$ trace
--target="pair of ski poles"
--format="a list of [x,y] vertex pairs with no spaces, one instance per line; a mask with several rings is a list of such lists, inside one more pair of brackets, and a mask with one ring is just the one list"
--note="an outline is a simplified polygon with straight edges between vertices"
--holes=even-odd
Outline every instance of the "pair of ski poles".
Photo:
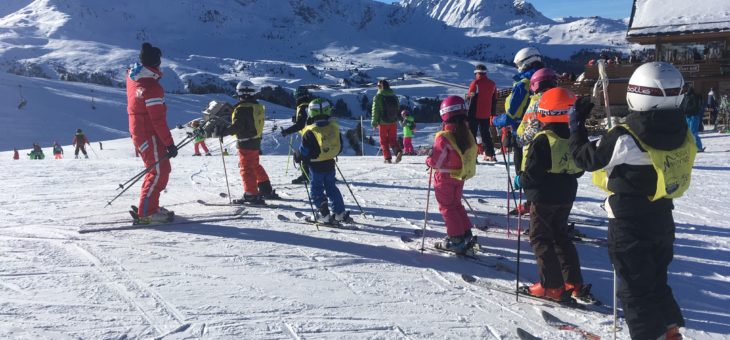
[[[123,194],[137,182],[153,169],[161,162],[170,158],[169,154],[167,154],[157,161],[122,184],[119,184],[118,190],[123,190],[109,201],[105,207],[109,206],[118,198]],[[180,141],[176,146],[175,144],[176,149],[179,149],[190,143],[193,139],[189,136]]]

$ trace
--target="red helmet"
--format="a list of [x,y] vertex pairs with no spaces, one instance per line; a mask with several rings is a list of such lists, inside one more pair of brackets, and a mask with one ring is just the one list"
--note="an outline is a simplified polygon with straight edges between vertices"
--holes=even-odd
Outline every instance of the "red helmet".
[[455,116],[462,115],[466,115],[467,111],[466,105],[464,99],[458,96],[448,96],[441,102],[440,109],[440,114],[442,121],[446,121]]
[[567,89],[557,87],[549,90],[542,94],[539,104],[537,118],[541,123],[569,123],[569,112],[573,107],[576,100],[575,94],[571,91]]
[[404,118],[410,115],[410,112],[407,110],[402,110],[401,112],[401,116]]
[[558,77],[557,73],[553,70],[549,68],[542,68],[533,74],[530,80],[530,90],[535,93],[542,89],[543,91],[548,88],[557,87]]

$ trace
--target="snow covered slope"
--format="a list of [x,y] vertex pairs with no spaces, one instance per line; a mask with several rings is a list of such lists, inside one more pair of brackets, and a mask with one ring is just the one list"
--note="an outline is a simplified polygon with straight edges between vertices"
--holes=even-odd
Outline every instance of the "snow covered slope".
[[492,31],[498,31],[524,24],[550,24],[555,23],[537,11],[529,2],[521,0],[406,0],[401,0],[400,4],[405,7],[412,8],[426,13],[430,16],[442,21],[451,26],[466,28],[473,28]]
[[[119,184],[142,169],[127,138],[108,141],[87,160],[11,161],[9,152],[0,152],[3,217],[0,233],[0,337],[8,339],[189,338],[218,339],[515,339],[516,326],[544,339],[581,339],[578,334],[553,329],[540,321],[539,312],[544,309],[603,338],[611,338],[612,315],[561,309],[523,299],[463,282],[460,274],[468,274],[492,284],[513,288],[515,275],[452,257],[420,252],[399,239],[404,234],[421,241],[412,231],[422,228],[428,183],[423,157],[406,157],[400,165],[386,165],[368,149],[368,157],[339,157],[339,166],[362,207],[372,217],[364,218],[355,213],[359,230],[333,230],[298,222],[295,213],[310,211],[303,186],[287,184],[297,173],[287,162],[287,156],[266,154],[287,141],[267,132],[264,138],[267,144],[262,161],[283,201],[271,201],[277,208],[249,208],[240,220],[201,222],[131,231],[77,234],[81,225],[128,219],[127,206],[137,203],[138,184],[109,207],[103,208]],[[691,189],[676,202],[677,241],[668,279],[687,320],[686,336],[691,339],[725,339],[730,332],[727,301],[730,296],[730,226],[727,221],[726,204],[730,189],[730,136],[709,133],[704,135],[708,153],[698,154]],[[160,201],[184,219],[235,213],[235,207],[204,207],[195,200],[224,203],[218,194],[227,191],[217,141],[208,140],[215,157],[191,157],[192,150],[186,147],[174,161],[170,182]],[[507,220],[496,214],[504,213],[506,176],[502,165],[479,165],[476,177],[467,182],[464,195],[480,216],[505,227]],[[578,244],[583,273],[598,297],[611,306],[612,270],[604,246]],[[517,239],[502,232],[477,232],[488,261],[499,261],[504,268],[515,268]],[[573,215],[606,221],[600,205],[605,195],[585,175],[581,180]],[[521,248],[521,280],[527,284],[538,277],[529,244],[523,237]],[[446,234],[433,197],[428,213],[427,243]],[[236,171],[237,157],[225,157],[232,193],[237,196],[243,191]],[[419,128],[416,144],[427,143],[437,126]],[[606,226],[578,226],[585,234],[606,237]],[[349,210],[358,211],[357,206],[342,182],[339,186]],[[629,338],[624,324],[617,338]],[[173,134],[178,141],[184,132],[173,129]]]

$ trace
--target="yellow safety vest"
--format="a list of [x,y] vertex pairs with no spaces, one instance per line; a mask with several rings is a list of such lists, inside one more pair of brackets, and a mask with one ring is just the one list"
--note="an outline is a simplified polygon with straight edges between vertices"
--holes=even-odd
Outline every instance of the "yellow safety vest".
[[[697,149],[692,133],[688,130],[685,140],[679,148],[668,151],[655,149],[641,141],[635,133],[630,129],[628,125],[617,125],[626,129],[639,143],[643,149],[647,151],[651,159],[652,165],[657,174],[656,192],[647,198],[651,201],[655,201],[664,198],[669,198],[671,199],[681,197],[685,191],[689,188],[691,180],[691,174]],[[593,173],[592,183],[607,192],[613,194],[608,188],[608,173],[606,169],[601,169]]]
[[[510,118],[514,120],[521,119],[523,115],[527,105],[528,105],[530,96],[526,95],[523,99],[514,115],[509,113],[510,103],[513,93],[510,93],[505,100],[505,111]],[[530,79],[524,78],[519,81],[514,83],[515,85],[519,83],[526,88],[529,94],[529,89]]]
[[235,121],[238,108],[250,108],[253,114],[253,118],[254,124],[256,131],[256,135],[252,137],[246,138],[245,137],[244,141],[255,139],[259,139],[262,137],[265,118],[265,108],[263,105],[254,103],[240,103],[234,109],[232,115],[232,121]]
[[[535,135],[533,142],[539,135],[546,135],[548,139],[551,155],[551,167],[548,171],[548,173],[557,174],[576,174],[582,172],[583,170],[577,167],[570,152],[568,139],[561,138],[551,130],[543,130]],[[533,143],[530,143],[523,148],[523,156],[521,165],[521,169],[525,169],[531,144]]]
[[341,148],[340,137],[340,131],[338,123],[335,120],[331,120],[329,124],[325,126],[318,126],[315,124],[311,124],[305,127],[302,131],[305,133],[311,131],[314,135],[320,148],[320,155],[315,159],[310,160],[313,162],[319,162],[334,159],[338,154]]
[[460,157],[462,165],[460,169],[453,169],[449,171],[452,178],[460,180],[466,180],[474,177],[476,170],[477,146],[472,142],[470,146],[463,154],[459,149],[455,138],[451,132],[447,131],[441,131],[436,134],[436,140],[442,135],[447,140],[455,151]]

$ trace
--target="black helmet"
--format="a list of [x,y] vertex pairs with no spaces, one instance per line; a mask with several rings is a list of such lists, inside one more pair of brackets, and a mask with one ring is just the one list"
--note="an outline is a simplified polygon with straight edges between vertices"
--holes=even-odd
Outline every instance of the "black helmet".
[[83,132],[82,129],[78,128],[76,131],[77,134],[79,134]]

